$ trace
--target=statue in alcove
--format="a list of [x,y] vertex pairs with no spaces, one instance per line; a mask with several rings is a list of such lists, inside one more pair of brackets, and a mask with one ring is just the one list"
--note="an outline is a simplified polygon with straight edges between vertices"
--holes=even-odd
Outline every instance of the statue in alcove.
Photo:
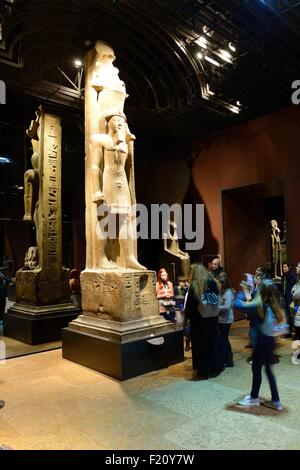
[[[188,279],[190,274],[190,257],[188,253],[181,250],[179,246],[177,231],[177,225],[175,221],[168,220],[168,225],[169,223],[168,233],[164,235],[164,249],[163,258],[165,258],[167,263],[175,264],[176,277],[182,276]],[[176,279],[173,280],[176,282]]]
[[[285,235],[286,237],[286,232],[283,239],[281,241],[280,235],[281,231],[276,220],[274,219],[270,221],[272,231],[271,234],[272,257],[273,267],[274,279],[280,279],[282,275],[282,247],[286,242]],[[286,230],[286,226],[285,229]]]

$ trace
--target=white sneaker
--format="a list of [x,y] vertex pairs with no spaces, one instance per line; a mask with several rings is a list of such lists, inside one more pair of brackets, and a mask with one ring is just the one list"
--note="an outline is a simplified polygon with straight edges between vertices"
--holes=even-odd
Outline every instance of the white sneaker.
[[248,406],[259,406],[260,404],[260,402],[259,398],[253,398],[249,395],[246,396],[246,397],[238,402],[239,405]]
[[274,402],[270,400],[271,401],[264,401],[264,406],[274,409],[278,411],[282,411],[283,409],[283,407],[280,401],[278,401]]

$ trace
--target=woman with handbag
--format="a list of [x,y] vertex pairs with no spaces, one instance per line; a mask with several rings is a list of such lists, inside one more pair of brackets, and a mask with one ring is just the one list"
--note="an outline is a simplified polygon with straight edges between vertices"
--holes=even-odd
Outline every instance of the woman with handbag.
[[176,322],[176,316],[174,296],[174,290],[173,283],[168,279],[168,275],[165,269],[161,268],[157,274],[156,291],[157,298],[159,302],[159,306],[160,314],[167,320],[174,322]]
[[190,286],[185,309],[186,319],[190,320],[191,328],[192,354],[192,361],[193,369],[197,371],[200,377],[205,378],[215,377],[221,373],[224,369],[221,358],[220,339],[218,324],[219,302],[219,293],[216,281],[212,275],[200,262],[191,266],[191,271]]

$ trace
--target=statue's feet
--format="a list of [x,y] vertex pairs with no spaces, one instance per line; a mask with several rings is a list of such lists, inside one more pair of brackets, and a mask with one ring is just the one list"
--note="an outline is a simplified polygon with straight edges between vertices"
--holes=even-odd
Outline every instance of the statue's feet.
[[31,214],[25,214],[23,218],[23,222],[24,221],[32,222],[32,218]]
[[105,257],[104,258],[103,257],[99,263],[99,268],[104,269],[112,269],[116,268],[116,265],[110,261]]
[[140,264],[135,257],[132,256],[126,259],[126,267],[129,268],[139,270],[146,270],[147,268]]

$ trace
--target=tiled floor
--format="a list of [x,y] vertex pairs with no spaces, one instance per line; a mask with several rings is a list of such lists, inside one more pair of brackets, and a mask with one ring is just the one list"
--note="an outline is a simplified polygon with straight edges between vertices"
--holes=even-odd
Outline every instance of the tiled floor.
[[[224,371],[219,377],[205,381],[194,380],[190,357],[180,364],[123,382],[114,380],[61,358],[61,349],[8,360],[0,365],[0,398],[6,400],[6,406],[0,412],[0,443],[14,449],[134,449],[173,450],[190,449],[300,449],[300,367],[291,364],[291,340],[281,340],[277,353],[282,357],[274,367],[285,412],[280,413],[261,406],[251,409],[239,407],[235,402],[250,391],[251,368],[245,361],[250,352],[243,347],[247,340],[247,323],[239,322],[234,325],[231,336],[235,359],[235,367]],[[267,382],[264,375],[261,396],[268,399],[269,393]]]

